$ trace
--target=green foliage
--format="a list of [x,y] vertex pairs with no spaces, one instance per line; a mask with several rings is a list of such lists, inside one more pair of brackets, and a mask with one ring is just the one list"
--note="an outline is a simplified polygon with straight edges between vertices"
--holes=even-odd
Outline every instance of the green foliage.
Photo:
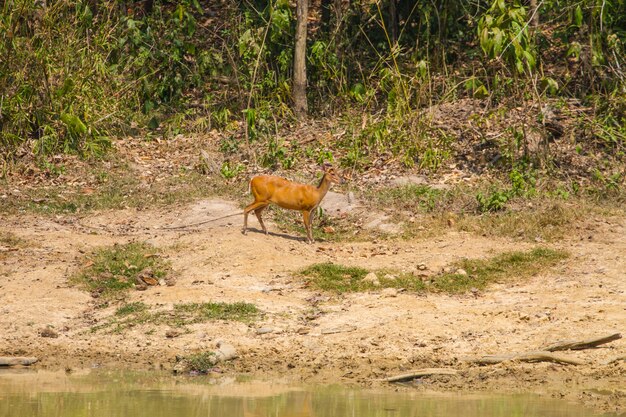
[[502,0],[494,0],[490,8],[480,19],[478,25],[478,34],[481,47],[487,56],[494,59],[502,58],[507,62],[515,67],[520,74],[527,70],[531,73],[536,67],[536,58],[531,36],[528,29],[526,8],[517,1],[509,2]]
[[137,242],[98,249],[91,255],[86,258],[85,268],[70,278],[71,282],[82,287],[91,292],[96,292],[105,296],[112,296],[118,294],[134,286],[139,275],[143,271],[149,269],[153,277],[157,279],[165,277],[171,270],[169,263],[159,257],[155,248],[148,244]]
[[[304,269],[301,274],[309,279],[308,284],[318,289],[340,294],[348,292],[358,292],[386,288],[401,288],[417,292],[428,291],[451,293],[462,293],[474,289],[483,289],[492,283],[501,281],[522,280],[553,266],[569,256],[566,252],[545,248],[536,248],[526,252],[507,252],[488,259],[466,259],[454,264],[454,272],[438,274],[427,280],[423,280],[411,274],[401,274],[385,270],[377,271],[378,284],[362,280],[370,271],[357,267],[348,267],[331,263],[314,264]],[[466,274],[457,273],[459,268],[465,269]]]
[[440,204],[440,202],[448,197],[447,192],[424,185],[408,185],[400,187],[386,188],[381,190],[377,190],[372,194],[371,198],[382,206],[391,206],[401,208],[405,210],[431,212]]
[[125,304],[117,309],[115,313],[116,316],[127,316],[131,314],[134,314],[148,310],[148,306],[142,302],[134,302],[132,303]]
[[477,193],[476,198],[478,205],[479,211],[483,213],[486,212],[491,212],[503,210],[506,206],[506,204],[509,200],[510,196],[510,191],[494,190],[487,194],[483,194],[482,192]]
[[222,165],[220,169],[220,173],[222,177],[228,180],[234,178],[238,175],[245,170],[245,166],[239,163],[235,164],[225,161]]
[[226,303],[195,303],[175,304],[173,309],[167,310],[156,310],[142,302],[125,303],[118,308],[113,316],[91,329],[94,332],[107,329],[115,333],[120,333],[127,329],[141,324],[148,325],[163,325],[179,327],[215,320],[236,321],[250,323],[259,317],[261,313],[256,306],[244,302]]
[[187,363],[189,370],[194,372],[205,373],[209,372],[217,363],[217,358],[215,352],[209,351],[205,352],[201,352],[189,355],[183,358]]
[[261,165],[265,167],[276,169],[281,165],[284,169],[288,169],[292,168],[296,160],[295,155],[289,151],[290,150],[275,138],[270,138],[268,144],[268,148],[262,155],[260,161]]
[[482,289],[491,283],[515,280],[519,281],[532,276],[546,269],[554,266],[560,261],[570,256],[565,252],[546,248],[536,248],[526,252],[507,252],[486,260],[478,259],[472,260],[466,259],[454,265],[465,270],[468,274],[460,274],[456,272],[442,274],[434,278],[432,284],[432,289],[448,293],[459,293],[468,291],[473,288]]
[[424,285],[420,279],[410,274],[399,274],[393,271],[376,271],[380,286],[362,279],[370,272],[363,268],[355,267],[351,267],[330,263],[322,263],[320,264],[314,264],[304,269],[301,274],[309,279],[308,284],[313,286],[318,289],[337,293],[356,292],[372,290],[379,288],[402,288],[415,291],[424,290]]
[[183,325],[197,323],[209,320],[221,320],[249,322],[258,317],[260,313],[257,307],[253,304],[243,302],[229,303],[218,302],[218,303],[209,302],[207,303],[186,303],[174,305],[174,310],[175,322],[179,325]]

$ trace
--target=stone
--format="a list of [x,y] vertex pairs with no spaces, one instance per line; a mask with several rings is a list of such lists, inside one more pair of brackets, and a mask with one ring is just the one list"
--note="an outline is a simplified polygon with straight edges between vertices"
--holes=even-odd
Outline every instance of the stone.
[[371,272],[367,274],[363,279],[364,282],[368,282],[376,286],[380,286],[380,282],[376,273],[372,272]]
[[234,346],[219,341],[218,345],[218,349],[215,353],[218,362],[231,360],[237,358],[238,354]]
[[39,334],[41,337],[54,338],[58,338],[59,336],[58,332],[51,327],[49,326],[40,330]]
[[459,268],[455,271],[455,274],[460,275],[466,276],[468,275],[467,271],[463,270],[465,269]]
[[397,297],[398,292],[396,288],[384,288],[386,289],[382,290],[381,295],[385,297]]
[[166,338],[175,338],[181,335],[180,331],[173,329],[169,329],[171,330],[167,330],[165,334]]
[[271,328],[267,327],[263,327],[261,328],[256,329],[256,333],[260,335],[265,334],[271,333],[275,331]]

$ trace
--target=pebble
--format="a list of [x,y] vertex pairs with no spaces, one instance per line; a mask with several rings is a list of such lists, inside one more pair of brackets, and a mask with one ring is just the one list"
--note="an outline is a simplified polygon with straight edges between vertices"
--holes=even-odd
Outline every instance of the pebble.
[[384,288],[386,289],[382,290],[381,295],[385,297],[397,297],[398,292],[396,288]]
[[364,283],[365,282],[369,282],[376,286],[380,286],[380,282],[376,273],[372,272],[369,273],[363,278]]
[[468,275],[467,271],[463,270],[465,269],[460,268],[455,271],[455,274],[466,276]]

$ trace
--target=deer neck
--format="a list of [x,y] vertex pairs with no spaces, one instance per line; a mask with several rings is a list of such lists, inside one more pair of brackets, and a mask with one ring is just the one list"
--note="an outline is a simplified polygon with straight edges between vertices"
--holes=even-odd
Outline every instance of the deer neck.
[[331,183],[328,179],[326,174],[324,174],[317,188],[318,192],[318,204],[322,200],[328,191],[330,187]]

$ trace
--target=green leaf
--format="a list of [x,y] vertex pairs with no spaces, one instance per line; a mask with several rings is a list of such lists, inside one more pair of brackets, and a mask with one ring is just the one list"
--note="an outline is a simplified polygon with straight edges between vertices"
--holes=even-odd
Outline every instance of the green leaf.
[[61,113],[61,119],[71,133],[77,135],[83,135],[87,133],[87,126],[76,116],[72,114],[68,113]]
[[574,25],[578,27],[579,27],[582,25],[583,17],[582,9],[580,3],[576,8],[574,14]]

